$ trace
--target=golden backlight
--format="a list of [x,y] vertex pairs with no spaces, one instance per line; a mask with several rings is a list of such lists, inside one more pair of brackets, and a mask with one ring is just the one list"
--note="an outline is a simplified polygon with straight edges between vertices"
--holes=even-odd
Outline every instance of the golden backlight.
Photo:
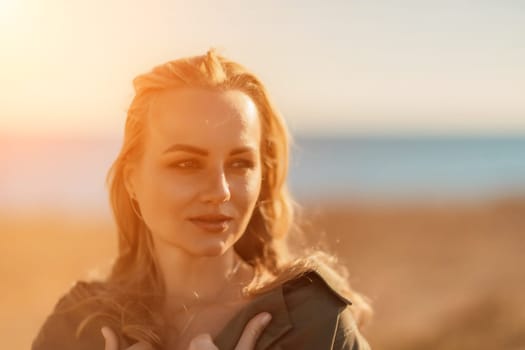
[[[131,79],[154,65],[183,56],[203,53],[214,46],[259,74],[294,134],[330,138],[337,135],[405,135],[420,137],[431,135],[517,135],[525,133],[525,12],[521,1],[464,2],[444,1],[359,1],[255,2],[246,5],[240,1],[132,1],[0,0],[0,274],[2,281],[0,300],[0,332],[3,349],[29,349],[34,336],[59,298],[75,281],[104,275],[116,253],[116,237],[103,180],[120,145],[126,112],[133,95]],[[363,332],[373,349],[525,349],[524,260],[525,207],[524,188],[516,188],[516,198],[499,197],[461,202],[433,202],[431,198],[410,204],[394,201],[361,202],[354,197],[305,202],[305,226],[312,244],[321,242],[340,255],[350,272],[352,285],[370,299],[376,316]],[[523,183],[523,166],[512,174],[502,172],[501,178]],[[373,174],[383,174],[398,159],[391,157]],[[506,158],[483,154],[490,164],[504,164]],[[488,169],[481,167],[469,175],[473,182]],[[348,164],[334,162],[329,171],[337,173]],[[417,177],[420,167],[409,171]]]

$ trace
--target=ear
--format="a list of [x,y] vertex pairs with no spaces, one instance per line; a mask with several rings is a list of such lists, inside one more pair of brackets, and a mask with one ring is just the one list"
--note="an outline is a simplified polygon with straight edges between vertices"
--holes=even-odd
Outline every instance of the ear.
[[135,190],[136,189],[135,182],[135,168],[134,166],[130,164],[126,164],[124,167],[123,172],[123,176],[124,184],[128,193],[129,197],[133,199],[134,198],[136,197]]

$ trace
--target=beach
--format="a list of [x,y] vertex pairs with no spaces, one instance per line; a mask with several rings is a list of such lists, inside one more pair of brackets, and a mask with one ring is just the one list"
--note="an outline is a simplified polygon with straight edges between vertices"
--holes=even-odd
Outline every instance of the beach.
[[[339,256],[341,262],[349,269],[351,286],[368,298],[374,310],[374,316],[362,331],[374,349],[523,349],[525,345],[525,308],[522,300],[525,290],[524,266],[525,198],[517,197],[474,202],[387,204],[333,201],[304,204],[303,227],[310,245],[321,245]],[[0,327],[7,342],[4,347],[14,349],[29,348],[33,338],[60,296],[68,290],[76,280],[100,278],[109,268],[116,251],[115,227],[109,217],[57,211],[0,213],[1,240],[0,268],[4,279],[1,306]]]

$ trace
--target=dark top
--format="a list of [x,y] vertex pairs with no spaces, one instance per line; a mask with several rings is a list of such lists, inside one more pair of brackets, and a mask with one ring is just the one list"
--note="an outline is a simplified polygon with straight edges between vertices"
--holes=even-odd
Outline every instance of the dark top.
[[[288,349],[321,350],[327,349],[346,350],[369,350],[370,346],[359,332],[353,319],[341,318],[341,314],[352,302],[336,292],[317,272],[312,270],[271,290],[256,296],[230,320],[218,335],[214,338],[214,342],[220,350],[234,350],[247,322],[257,314],[266,311],[272,313],[272,320],[258,339],[255,350],[284,350]],[[104,340],[100,330],[104,323],[103,319],[95,319],[83,330],[78,338],[75,335],[76,328],[86,316],[100,310],[86,302],[84,307],[72,308],[69,307],[96,294],[97,289],[103,287],[101,283],[78,282],[75,286],[59,300],[52,314],[48,317],[32,345],[32,350],[56,350],[63,349],[86,350],[104,350]],[[121,349],[125,349],[133,343],[120,334],[121,342]]]

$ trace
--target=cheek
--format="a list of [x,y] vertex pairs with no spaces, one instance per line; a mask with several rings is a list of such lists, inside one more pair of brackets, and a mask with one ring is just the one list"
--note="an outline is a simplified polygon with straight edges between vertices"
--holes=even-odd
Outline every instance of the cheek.
[[235,183],[235,188],[232,192],[233,197],[238,199],[240,202],[242,199],[242,206],[249,207],[253,206],[258,199],[261,187],[261,178],[260,174],[256,174],[243,178]]
[[174,176],[168,173],[163,176],[160,180],[158,186],[159,196],[163,197],[167,201],[173,206],[181,206],[185,205],[195,197],[195,193],[197,189],[197,184],[195,183],[195,179]]
[[173,213],[175,209],[178,209],[185,206],[193,198],[195,189],[195,184],[189,179],[178,177],[163,168],[150,173],[148,178],[147,193],[148,191],[147,198],[148,206],[159,213],[168,211]]

